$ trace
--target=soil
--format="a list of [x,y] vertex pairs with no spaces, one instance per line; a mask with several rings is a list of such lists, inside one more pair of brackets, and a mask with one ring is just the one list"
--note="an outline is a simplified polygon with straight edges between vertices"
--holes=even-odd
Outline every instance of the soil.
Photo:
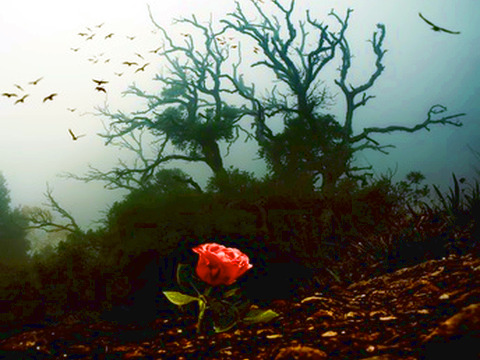
[[198,336],[195,331],[195,317],[187,315],[175,317],[168,313],[158,317],[148,325],[120,325],[113,322],[101,321],[83,314],[68,316],[53,324],[24,327],[13,334],[3,335],[0,341],[0,358],[25,359],[264,359],[284,360],[289,359],[367,359],[371,360],[416,359],[479,359],[480,321],[480,259],[473,254],[430,261],[349,285],[331,287],[327,290],[311,289],[295,300],[274,300],[268,307],[281,315],[267,324],[240,325],[224,333]]

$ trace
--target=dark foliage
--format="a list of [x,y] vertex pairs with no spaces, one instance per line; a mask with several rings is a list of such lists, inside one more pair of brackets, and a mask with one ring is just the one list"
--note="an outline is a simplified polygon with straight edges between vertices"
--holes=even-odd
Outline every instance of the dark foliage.
[[0,261],[9,262],[21,261],[26,259],[30,244],[26,238],[26,233],[25,228],[27,221],[19,209],[13,209],[11,208],[9,192],[6,181],[2,173],[0,173]]
[[113,206],[107,214],[104,227],[94,232],[72,234],[55,248],[36,255],[22,270],[3,269],[1,305],[2,323],[52,321],[59,321],[74,312],[82,311],[84,316],[126,323],[133,322],[147,324],[157,313],[181,311],[166,301],[161,291],[165,289],[175,289],[174,273],[179,262],[195,266],[197,257],[190,249],[199,243],[213,241],[240,249],[249,256],[254,267],[239,281],[245,297],[260,304],[266,304],[273,299],[293,299],[310,286],[325,287],[355,281],[358,277],[385,273],[429,259],[438,259],[452,253],[459,254],[478,250],[478,199],[475,189],[461,193],[469,199],[469,218],[460,220],[451,218],[448,211],[429,205],[425,200],[428,193],[422,184],[422,174],[410,173],[403,182],[393,183],[391,173],[364,184],[346,179],[331,193],[325,194],[312,192],[303,196],[293,196],[288,187],[268,179],[257,180],[250,174],[231,169],[225,173],[229,180],[223,183],[223,178],[211,178],[208,193],[198,192],[179,171],[160,173],[156,182],[142,190],[137,190]]

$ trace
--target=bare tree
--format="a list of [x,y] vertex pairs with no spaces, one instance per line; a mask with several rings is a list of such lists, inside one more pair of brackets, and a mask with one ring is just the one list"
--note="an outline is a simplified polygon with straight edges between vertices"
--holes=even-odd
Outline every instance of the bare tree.
[[[464,113],[439,117],[447,110],[445,106],[435,105],[431,107],[424,122],[411,127],[401,125],[365,128],[358,134],[353,133],[353,112],[375,96],[366,94],[384,70],[383,58],[386,51],[383,47],[386,26],[378,24],[371,41],[373,51],[376,55],[375,70],[365,83],[356,87],[347,83],[347,76],[351,66],[352,55],[345,35],[352,9],[348,9],[344,20],[332,10],[329,15],[335,18],[340,25],[340,30],[336,32],[329,31],[328,26],[313,19],[307,10],[304,22],[299,20],[298,25],[292,20],[295,4],[294,0],[286,8],[277,0],[270,1],[284,17],[280,18],[266,13],[262,3],[252,0],[254,11],[249,18],[238,2],[234,13],[229,14],[230,18],[221,22],[254,41],[257,49],[261,49],[265,58],[252,65],[266,67],[278,81],[284,84],[287,90],[282,93],[275,88],[269,97],[262,99],[255,94],[255,85],[246,85],[241,75],[234,69],[232,79],[240,95],[251,102],[250,113],[254,118],[256,129],[255,137],[261,148],[260,153],[270,165],[270,169],[281,178],[289,180],[288,174],[295,174],[289,178],[296,180],[307,177],[307,185],[312,186],[322,177],[322,190],[332,190],[342,175],[354,177],[368,169],[352,166],[354,152],[370,149],[386,153],[385,149],[393,145],[382,145],[373,139],[371,135],[396,131],[415,132],[435,124],[461,126],[459,119]],[[339,77],[335,82],[345,96],[346,110],[343,123],[321,112],[330,99],[326,90],[318,91],[320,71],[335,57],[337,49],[342,53],[342,60]],[[283,120],[284,132],[274,135],[267,123],[269,119],[279,118]],[[307,46],[313,40],[313,45]]]
[[[66,210],[54,199],[51,188],[47,184],[47,192],[44,194],[48,202],[44,204],[47,208],[36,207],[30,208],[24,208],[23,212],[28,221],[29,225],[25,227],[30,230],[39,229],[49,233],[54,232],[66,232],[72,234],[81,234],[82,232],[72,215]],[[60,223],[56,221],[52,213],[52,211],[57,214],[67,222],[64,223]],[[48,208],[52,210],[51,212]]]
[[[112,111],[106,106],[99,108],[100,114],[109,119],[106,133],[101,135],[110,144],[131,150],[136,154],[137,159],[132,166],[121,160],[113,170],[105,172],[92,167],[86,176],[67,175],[84,181],[101,180],[107,182],[107,187],[133,189],[145,186],[158,169],[171,161],[204,162],[216,176],[225,173],[220,144],[226,144],[228,149],[239,136],[241,131],[248,132],[241,127],[240,121],[246,114],[243,108],[230,105],[225,97],[237,92],[229,77],[225,76],[225,66],[233,50],[221,40],[223,29],[215,31],[211,23],[203,25],[193,16],[189,19],[181,19],[176,22],[192,25],[192,34],[183,34],[183,39],[177,42],[158,24],[150,13],[152,22],[160,31],[164,39],[162,50],[156,53],[167,63],[166,75],[157,74],[154,80],[161,84],[161,90],[159,94],[148,93],[133,85],[124,93],[146,100],[146,108],[129,114],[119,111]],[[199,188],[192,178],[188,180],[194,188]],[[197,37],[203,40],[201,44],[193,39]],[[149,143],[144,138],[150,138]]]

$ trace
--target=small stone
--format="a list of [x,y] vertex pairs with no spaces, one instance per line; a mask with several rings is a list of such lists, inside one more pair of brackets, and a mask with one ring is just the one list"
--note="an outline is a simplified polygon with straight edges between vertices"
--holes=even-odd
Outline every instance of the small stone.
[[325,332],[320,336],[325,337],[334,337],[338,335],[338,333],[334,331],[328,331],[326,332]]
[[439,300],[447,300],[451,297],[447,294],[443,294],[439,296]]
[[320,350],[306,346],[297,346],[293,347],[281,348],[274,360],[322,360],[327,359],[327,354]]
[[324,319],[332,319],[334,318],[334,314],[332,311],[328,310],[322,310],[324,309],[320,310],[319,310],[312,315],[311,317],[315,319],[323,318]]

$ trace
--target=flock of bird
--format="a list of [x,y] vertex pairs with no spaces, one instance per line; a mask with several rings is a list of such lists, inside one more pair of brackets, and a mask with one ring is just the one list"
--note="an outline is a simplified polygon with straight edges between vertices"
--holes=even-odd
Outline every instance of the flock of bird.
[[[13,105],[20,105],[31,101],[33,89],[44,78],[43,76],[24,84],[13,84],[14,90],[6,91],[1,94],[2,97],[12,100]],[[103,23],[91,27],[86,27],[85,30],[79,32],[77,36],[81,38],[86,42],[93,43],[99,39],[105,41],[110,41],[113,37],[122,37],[112,32],[102,34]],[[144,56],[138,52],[132,54],[135,58],[123,61],[120,65],[126,68],[134,68],[133,74],[144,72],[151,62],[146,61]],[[104,57],[104,52],[96,55],[89,55],[86,60],[92,64],[97,64],[101,63],[106,64],[111,62],[111,58]],[[100,93],[107,94],[107,88],[108,80],[93,78],[94,90]],[[56,99],[60,92],[53,92],[45,94],[41,97],[42,103],[52,102]],[[67,130],[74,142],[86,134],[76,135],[71,129]],[[76,53],[81,53],[82,47],[88,52],[88,46],[70,47],[70,50]],[[138,37],[125,34],[126,41],[130,42]],[[124,76],[125,70],[112,73],[117,77]],[[72,113],[78,109],[70,106],[65,109]],[[163,47],[149,51],[149,53],[157,54]],[[100,44],[100,46],[105,47],[105,44]]]
[[[93,28],[88,27],[83,31],[79,32],[77,35],[81,37],[86,41],[97,39],[101,39],[104,41],[120,36],[112,32],[102,34],[99,30],[103,27],[104,23],[100,23]],[[150,62],[146,62],[144,56],[138,52],[134,52],[135,59],[121,62],[123,63],[120,64],[128,67],[136,67],[134,73],[143,72],[145,71],[146,67],[150,65]],[[89,56],[87,59],[90,63],[95,64],[103,63],[104,64],[110,63],[112,59],[110,57],[104,58],[105,53],[103,52],[99,54]],[[125,35],[125,38],[130,41],[136,40],[136,36]],[[97,91],[107,92],[101,85],[103,84],[98,84]],[[114,72],[115,76],[121,77],[124,73],[124,71],[120,72]],[[77,52],[82,48],[80,47],[72,47],[71,50]],[[161,50],[161,47],[149,52],[151,53],[156,53]],[[139,63],[143,61],[143,65]]]
[[[112,32],[102,34],[101,30],[105,23],[101,23],[92,28],[88,27],[76,35],[84,39],[85,42],[101,38],[104,42],[114,37],[119,36]],[[145,70],[151,63],[146,61],[144,55],[136,52],[132,55],[134,59],[124,61],[120,64],[128,68],[132,67],[135,69],[133,73],[145,72]],[[25,91],[23,86],[16,84],[12,84],[18,91],[3,92],[1,95],[9,99],[12,98],[14,105],[23,104],[30,94]],[[453,31],[440,27],[424,17],[420,12],[419,17],[431,27],[433,31],[439,32],[443,32],[451,34],[461,34],[457,31]],[[96,55],[92,55],[86,59],[93,64],[101,63],[106,64],[110,62],[112,58],[104,58],[104,52]],[[107,90],[105,85],[109,83],[109,80],[97,79],[91,79],[95,84],[95,91],[107,94]],[[59,95],[57,92],[52,92],[42,98],[42,103],[51,102]],[[67,129],[73,141],[77,140],[86,134],[75,135],[71,129]],[[36,86],[43,78],[43,76],[31,81],[26,84],[30,87]],[[76,53],[80,51],[82,47],[71,47],[70,50]],[[149,53],[157,54],[163,47],[150,50]],[[137,37],[125,34],[127,40],[132,41]],[[125,73],[123,72],[112,72],[115,76],[120,77]],[[76,108],[66,108],[72,113],[76,111]],[[253,52],[257,53],[261,50],[255,46]],[[224,39],[219,39],[219,43],[227,41]],[[187,34],[182,33],[181,35],[190,36]],[[236,44],[230,47],[235,48]],[[154,29],[152,32],[157,33]]]
[[[5,92],[1,95],[7,98],[15,98],[14,105],[20,104],[21,103],[25,103],[25,99],[31,95],[27,93],[26,94],[24,88],[20,85],[14,83],[14,87],[15,87],[22,92],[19,94],[12,92]],[[56,96],[58,96],[58,93],[51,93],[44,97],[42,102],[44,103],[48,101],[53,101]],[[76,136],[70,128],[68,131],[74,141],[81,137],[85,136],[85,134],[80,135]],[[38,84],[43,78],[43,77],[38,78],[38,79],[28,82],[28,85],[34,86]],[[97,83],[99,86],[107,82],[105,81],[94,80],[93,81]],[[71,108],[66,108],[71,112],[73,112],[77,109]]]
[[[15,105],[20,103],[24,103],[26,98],[31,95],[30,94],[26,94],[24,88],[18,84],[14,84],[14,88],[15,87],[23,93],[19,94],[11,92],[5,92],[1,95],[8,98],[18,98],[14,103]],[[43,102],[50,101],[48,100],[52,101],[54,97],[58,95],[57,93],[52,93],[47,96],[43,98]],[[41,77],[37,79],[29,82],[28,84],[31,85],[36,85],[44,78],[42,77]]]

